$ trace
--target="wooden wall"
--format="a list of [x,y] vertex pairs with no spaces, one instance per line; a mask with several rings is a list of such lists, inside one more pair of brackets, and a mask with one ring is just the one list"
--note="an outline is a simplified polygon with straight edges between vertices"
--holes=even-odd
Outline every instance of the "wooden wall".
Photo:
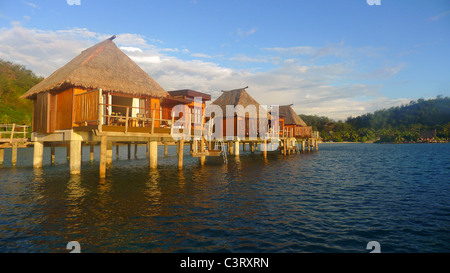
[[48,131],[49,101],[49,93],[47,92],[43,92],[45,93],[41,93],[37,94],[36,98],[33,102],[34,106],[33,123],[33,132],[42,133],[47,133]]
[[74,96],[74,122],[73,126],[84,126],[86,121],[87,124],[97,124],[99,107],[99,91],[97,90],[93,91],[81,92],[75,89]]
[[56,120],[55,129],[57,130],[72,129],[72,123],[73,103],[72,105],[73,99],[73,88],[69,88],[69,89],[56,93]]

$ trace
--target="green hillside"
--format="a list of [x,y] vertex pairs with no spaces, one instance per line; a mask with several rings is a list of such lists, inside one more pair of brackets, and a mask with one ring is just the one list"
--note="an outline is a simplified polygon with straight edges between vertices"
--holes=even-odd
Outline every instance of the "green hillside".
[[342,141],[373,141],[378,140],[382,142],[415,142],[419,140],[421,133],[436,130],[436,138],[446,140],[450,137],[450,97],[439,96],[436,98],[425,100],[426,99],[413,100],[409,104],[376,111],[373,113],[369,113],[356,117],[350,117],[344,122],[340,121],[336,122],[325,117],[312,116],[308,115],[299,115],[308,125],[313,126],[313,129],[319,131],[323,140]]
[[32,101],[25,99],[18,98],[33,86],[40,82],[43,78],[35,75],[32,71],[25,68],[25,66],[6,61],[0,59],[0,124],[4,124],[11,123],[31,125],[32,121]]

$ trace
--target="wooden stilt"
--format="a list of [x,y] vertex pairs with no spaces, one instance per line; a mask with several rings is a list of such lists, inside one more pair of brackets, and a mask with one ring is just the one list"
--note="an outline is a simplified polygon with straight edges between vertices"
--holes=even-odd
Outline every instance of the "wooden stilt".
[[108,165],[112,164],[112,143],[111,141],[107,143],[107,156],[106,154],[107,158],[106,161]]
[[134,152],[134,158],[137,159],[138,149],[138,144],[136,143],[135,142],[134,149],[135,147]]
[[105,178],[106,176],[106,163],[107,145],[107,136],[101,136],[100,153],[100,165],[99,174],[100,178]]
[[255,151],[255,147],[254,143],[251,143],[249,144],[250,146],[251,153],[254,153]]
[[12,141],[12,166],[16,166],[17,160],[17,154],[18,144],[15,140],[13,143]]
[[42,142],[34,142],[33,162],[33,167],[36,168],[40,168],[42,167],[43,159],[43,149],[44,143]]
[[128,160],[132,159],[131,158],[131,143],[127,143],[128,151]]
[[[203,153],[205,152],[205,140],[202,136],[200,143],[201,147],[200,145],[200,152]],[[199,159],[200,163],[200,165],[204,165],[205,163],[206,156],[205,158],[205,156],[201,156]]]
[[66,159],[69,160],[70,158],[70,146],[69,144],[66,148]]
[[240,152],[240,150],[239,141],[235,141],[234,144],[234,152],[235,156],[239,156]]
[[157,167],[157,150],[158,148],[157,141],[151,141],[148,143],[149,149],[149,163],[150,169],[156,169]]
[[94,145],[92,144],[90,144],[90,162],[93,162],[94,160]]
[[0,147],[0,165],[3,165],[4,157],[4,149],[1,149]]
[[267,140],[264,140],[263,143],[264,147],[261,149],[263,150],[263,154],[264,158],[267,158]]
[[81,141],[79,140],[71,140],[70,143],[70,174],[74,175],[79,174],[80,174],[81,170]]
[[234,154],[233,147],[233,143],[231,140],[228,145],[229,145],[229,154],[232,155]]
[[179,142],[178,160],[178,167],[181,169],[183,166],[183,156],[184,141],[182,138]]
[[54,164],[55,162],[55,146],[53,143],[51,146],[51,164]]
[[190,144],[190,150],[194,153],[198,153],[198,140],[194,139]]
[[243,142],[243,152],[247,151],[246,150],[245,146],[247,146],[245,144],[247,143]]
[[166,142],[164,142],[164,156],[167,156],[168,154],[168,143]]

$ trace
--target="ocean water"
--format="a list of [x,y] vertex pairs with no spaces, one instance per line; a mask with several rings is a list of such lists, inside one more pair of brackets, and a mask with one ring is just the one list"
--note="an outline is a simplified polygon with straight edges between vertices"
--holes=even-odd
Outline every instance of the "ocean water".
[[127,159],[126,146],[120,148],[119,160],[115,160],[115,147],[113,164],[107,169],[107,178],[102,182],[98,177],[98,149],[95,162],[89,163],[89,147],[84,148],[81,176],[70,176],[65,148],[57,148],[56,164],[50,165],[50,148],[44,149],[44,168],[32,169],[32,148],[19,149],[17,167],[11,167],[9,150],[5,150],[5,164],[0,169],[0,252],[69,252],[66,248],[68,241],[79,241],[82,252],[220,252],[297,253],[336,252],[367,253],[367,242],[378,241],[382,252],[450,252],[450,144],[319,144],[319,151],[287,156],[271,153],[265,160],[258,150],[255,154],[241,151],[240,157],[229,156],[227,165],[219,158],[207,158],[205,166],[200,166],[197,159],[187,156],[189,147],[185,146],[184,169],[178,170],[175,146],[169,147],[169,157],[163,157],[163,147],[159,147],[158,169],[150,171],[144,145],[138,148],[138,158]]

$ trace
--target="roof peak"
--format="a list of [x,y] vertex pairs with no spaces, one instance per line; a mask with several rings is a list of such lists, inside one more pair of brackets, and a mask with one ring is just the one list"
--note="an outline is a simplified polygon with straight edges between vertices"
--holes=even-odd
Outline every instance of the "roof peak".
[[241,91],[246,91],[244,90],[248,88],[248,86],[245,87],[241,88],[240,88],[229,90],[221,90],[221,92],[226,92]]

